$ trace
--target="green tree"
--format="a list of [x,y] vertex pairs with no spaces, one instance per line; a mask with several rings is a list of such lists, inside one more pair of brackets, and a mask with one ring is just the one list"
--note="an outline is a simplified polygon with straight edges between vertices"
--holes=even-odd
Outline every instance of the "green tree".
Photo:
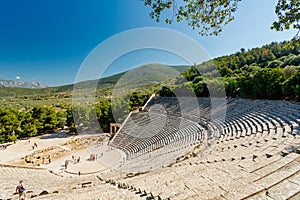
[[165,86],[164,85],[161,89],[160,91],[159,89],[159,95],[165,97],[170,97],[175,96],[175,95],[170,88],[169,88]]
[[100,115],[98,121],[101,127],[104,132],[108,132],[109,131],[110,123],[116,122],[115,121],[113,117],[111,106],[111,102],[108,100],[104,100],[99,103],[95,105],[96,109],[100,110]]
[[[89,108],[86,106],[74,106],[72,109],[72,114],[76,129],[82,128],[89,127],[90,123],[90,108]],[[69,120],[71,120],[70,118]],[[71,122],[72,124],[72,121]]]
[[252,91],[253,93],[253,74],[249,73],[248,74],[240,76],[240,82],[239,80],[240,90],[240,95],[243,97],[248,98],[252,98],[253,96]]
[[232,74],[232,70],[226,66],[223,67],[219,69],[219,70],[222,77],[226,76],[230,76]]
[[57,126],[59,128],[64,129],[64,128],[66,124],[66,113],[61,111],[58,111],[56,114],[58,123]]
[[35,124],[38,131],[38,133],[42,133],[44,130],[44,121],[46,117],[46,109],[43,107],[37,106],[32,109],[32,113],[33,123]]
[[143,105],[144,105],[144,102],[145,104],[148,98],[148,95],[141,94],[140,92],[133,92],[130,97],[129,99],[128,106],[129,110],[131,111],[138,108],[139,107]]
[[57,117],[56,112],[53,108],[37,106],[33,108],[31,112],[32,112],[33,124],[35,124],[39,134],[52,132],[54,129],[58,128],[58,126],[60,123]]
[[71,106],[67,108],[66,113],[66,125],[69,129],[70,132],[77,132],[75,127],[75,123],[74,120],[72,107]]
[[203,79],[197,82],[192,84],[192,87],[194,92],[197,97],[208,97],[209,95],[209,91],[207,85]]
[[199,71],[197,70],[195,66],[192,66],[192,67],[186,70],[182,73],[186,79],[187,81],[191,81],[196,77],[200,75]]
[[290,77],[296,73],[298,71],[299,67],[293,66],[285,66],[287,67],[283,68],[285,75],[286,79],[290,78]]
[[209,90],[209,93],[210,97],[224,97],[227,95],[223,92],[225,87],[224,84],[223,80],[220,78],[215,78],[213,79],[206,80],[206,83]]
[[[126,118],[130,111],[129,105],[128,104],[128,100],[129,96],[125,95],[123,96],[121,95],[116,98],[114,98],[112,105],[112,109],[114,113],[114,117],[117,123],[122,123]],[[98,107],[96,107],[97,118],[99,119],[101,115],[101,110],[99,109],[99,105]]]
[[300,27],[299,20],[300,22],[300,13],[299,15],[300,9],[300,1],[298,0],[278,0],[278,2],[275,8],[275,12],[277,15],[278,16],[278,20],[274,22],[271,28],[276,29],[274,30],[281,31],[287,29],[294,28],[292,29],[297,29],[299,30],[296,36],[297,37],[299,37]]
[[283,82],[282,86],[283,94],[286,96],[296,97],[297,100],[299,100],[299,96],[300,78],[300,69],[297,69],[299,70],[295,73],[285,81]]
[[15,141],[17,138],[16,134],[16,130],[20,127],[20,122],[18,119],[18,111],[13,109],[9,109],[5,110],[1,110],[0,115],[0,135],[2,136],[0,139],[3,142]]
[[226,94],[228,97],[235,97],[239,94],[239,90],[238,83],[237,79],[233,78],[230,79],[225,82],[225,86]]
[[20,133],[20,137],[29,137],[36,136],[38,133],[38,129],[37,131],[36,125],[34,121],[32,116],[32,112],[31,111],[27,111],[29,112],[24,113],[24,115],[23,119],[21,123],[21,128],[22,132]]
[[[202,35],[218,35],[222,30],[224,26],[231,22],[234,18],[234,14],[237,10],[238,4],[241,0],[203,0],[199,1],[191,0],[143,0],[144,5],[151,7],[150,17],[155,19],[158,23],[160,21],[163,13],[168,10],[171,10],[172,14],[164,19],[164,20],[168,25],[175,21],[180,22],[183,20],[187,21],[188,25],[195,29],[199,29],[199,33]],[[300,24],[299,26],[300,17],[299,13],[300,1],[298,0],[279,0],[275,8],[275,13],[277,14],[278,20],[274,22],[271,28],[280,31],[292,28],[300,30]]]
[[256,72],[253,78],[253,96],[256,98],[265,98],[280,99],[282,96],[282,92],[281,88],[282,84],[285,79],[284,77],[285,75],[283,70],[279,68],[272,69],[268,68],[264,68]]
[[48,133],[53,131],[53,130],[57,128],[60,123],[59,118],[58,120],[57,113],[52,109],[48,108],[46,111],[46,116],[44,122],[44,129],[43,131]]
[[23,125],[22,126],[22,132],[21,137],[29,137],[36,136],[38,132],[38,131],[35,124],[27,123]]
[[268,63],[268,68],[274,68],[279,67],[283,65],[283,62],[278,60],[274,60]]
[[299,55],[295,55],[291,54],[288,58],[287,56],[287,59],[284,60],[284,62],[283,66],[293,65],[296,66],[300,66],[300,53]]
[[168,25],[175,21],[179,22],[185,19],[193,29],[200,29],[199,33],[203,35],[218,35],[222,31],[222,27],[230,22],[234,19],[233,13],[237,10],[238,2],[241,0],[233,0],[211,1],[195,1],[181,0],[183,1],[169,0],[165,1],[159,0],[144,0],[144,4],[151,7],[153,11],[149,14],[151,18],[155,18],[159,23],[161,15],[164,11],[168,9],[172,9],[173,13],[171,17],[166,17],[165,21]]

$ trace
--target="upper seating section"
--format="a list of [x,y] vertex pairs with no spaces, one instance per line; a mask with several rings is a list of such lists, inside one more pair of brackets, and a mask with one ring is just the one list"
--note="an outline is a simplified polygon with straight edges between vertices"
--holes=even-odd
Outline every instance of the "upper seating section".
[[173,143],[179,140],[184,141],[183,145],[193,144],[195,142],[200,142],[204,134],[208,139],[214,138],[220,141],[242,138],[248,136],[260,134],[266,136],[279,138],[289,135],[300,135],[300,116],[299,112],[300,108],[300,104],[292,102],[282,101],[259,100],[241,99],[213,99],[207,98],[177,97],[156,97],[150,101],[143,111],[137,113],[133,113],[113,140],[111,145],[122,149],[131,157],[136,157]]

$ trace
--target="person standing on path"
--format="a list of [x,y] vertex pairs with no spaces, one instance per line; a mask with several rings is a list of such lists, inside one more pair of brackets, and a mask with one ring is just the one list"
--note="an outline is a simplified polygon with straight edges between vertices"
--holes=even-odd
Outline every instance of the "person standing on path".
[[20,180],[20,181],[16,188],[16,193],[19,194],[19,200],[25,200],[26,198],[26,194],[25,187],[23,181],[24,180]]

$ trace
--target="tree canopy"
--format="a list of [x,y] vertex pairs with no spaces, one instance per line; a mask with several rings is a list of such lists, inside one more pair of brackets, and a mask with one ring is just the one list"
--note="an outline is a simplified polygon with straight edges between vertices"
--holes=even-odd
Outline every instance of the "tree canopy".
[[[182,73],[191,85],[194,92],[197,96],[202,97],[212,96],[207,87],[208,84],[213,85],[218,89],[220,80],[224,82],[227,97],[234,97],[239,96],[244,98],[265,99],[287,99],[300,101],[300,46],[297,42],[293,41],[288,41],[290,42],[272,43],[259,48],[255,48],[248,50],[242,49],[234,54],[226,56],[219,57],[196,66],[194,66]],[[211,68],[214,64],[218,69],[222,77],[215,77],[214,74],[215,68]],[[202,74],[196,73],[196,71],[202,72]]]
[[[158,22],[161,21],[161,18],[165,12],[169,11],[172,13],[163,18],[168,25],[175,21],[180,22],[184,20],[194,29],[198,29],[200,35],[219,35],[222,31],[223,27],[234,20],[234,14],[238,8],[238,3],[242,0],[143,0],[145,6],[150,6],[152,10],[150,13],[150,17],[154,19]],[[271,28],[277,31],[280,31],[291,28],[299,30],[295,38],[299,39],[300,25],[299,23],[300,19],[300,0],[278,0],[275,10],[278,20],[272,23]]]

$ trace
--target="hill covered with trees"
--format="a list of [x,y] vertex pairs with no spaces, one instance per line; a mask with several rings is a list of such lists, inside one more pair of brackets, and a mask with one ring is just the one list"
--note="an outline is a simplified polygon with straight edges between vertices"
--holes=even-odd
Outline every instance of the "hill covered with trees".
[[198,65],[194,65],[183,73],[183,77],[189,82],[196,95],[200,97],[206,97],[210,96],[207,86],[208,83],[214,85],[214,87],[220,87],[225,85],[225,88],[227,97],[236,97],[266,99],[279,99],[300,100],[300,44],[294,41],[292,41],[279,43],[275,42],[260,48],[255,48],[248,50],[242,49],[234,54],[229,55],[216,58]]

